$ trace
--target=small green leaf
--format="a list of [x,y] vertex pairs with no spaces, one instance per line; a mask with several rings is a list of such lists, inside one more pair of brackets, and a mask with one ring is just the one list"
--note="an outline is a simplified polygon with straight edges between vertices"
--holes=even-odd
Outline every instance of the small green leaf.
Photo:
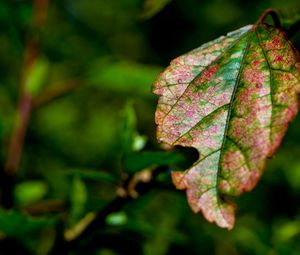
[[49,70],[49,64],[46,58],[38,58],[34,63],[28,71],[25,78],[25,89],[32,95],[37,95],[45,84],[46,80]]
[[121,212],[117,212],[109,214],[106,218],[106,222],[108,225],[119,226],[124,225],[126,224],[128,219],[127,220],[127,216],[125,212],[123,211],[119,211]]
[[25,236],[27,235],[25,234],[31,233],[37,231],[54,222],[54,220],[51,220],[47,218],[35,218],[28,216],[20,211],[14,210],[7,211],[3,209],[0,209],[0,231],[6,235],[6,236],[13,237],[17,237],[21,238]]
[[137,134],[136,125],[136,117],[132,102],[128,102],[125,107],[121,114],[122,116],[120,133],[121,137],[120,136],[122,147],[122,152],[126,154],[132,152],[133,148],[134,138]]
[[82,179],[98,181],[101,181],[109,183],[116,184],[118,181],[117,177],[108,172],[98,170],[82,169],[70,169],[64,172],[66,175],[74,177],[75,176],[79,177]]
[[134,151],[138,151],[142,150],[145,146],[147,141],[147,137],[142,135],[134,135],[132,145],[132,150]]
[[173,165],[182,163],[184,160],[183,156],[179,154],[170,152],[161,152],[149,151],[145,151],[143,152],[130,154],[125,157],[124,164],[125,167],[129,173],[133,173],[149,167],[164,165]]
[[38,201],[42,199],[46,194],[48,190],[47,186],[44,182],[40,181],[28,181],[26,182],[18,183],[15,188],[14,194],[16,201],[19,205],[24,205]]
[[[50,240],[50,243],[54,241],[54,233],[46,236],[44,236],[46,230],[49,231],[53,230],[56,219],[52,217],[53,218],[41,217],[32,217],[18,210],[8,210],[0,209],[0,230],[1,236],[12,238],[19,240],[22,244],[32,252],[32,254],[36,254],[37,249],[40,249],[40,245],[47,239],[48,243]],[[45,250],[49,248],[45,246],[43,247],[44,253],[41,254],[46,254]]]
[[83,216],[85,209],[86,202],[88,197],[87,190],[85,184],[81,179],[79,176],[74,176],[72,184],[70,198],[71,202],[70,215],[70,219],[71,225],[73,224]]
[[120,138],[120,142],[122,146],[122,153],[127,154],[135,151],[139,151],[143,149],[146,144],[147,140],[147,137],[143,135],[140,135],[137,130],[137,122],[136,117],[135,110],[133,106],[133,102],[129,101],[125,106],[121,113],[121,119]]
[[300,234],[300,222],[299,220],[297,221],[292,221],[284,222],[280,224],[276,225],[276,231],[273,232],[275,233],[274,240],[276,243],[285,242]]

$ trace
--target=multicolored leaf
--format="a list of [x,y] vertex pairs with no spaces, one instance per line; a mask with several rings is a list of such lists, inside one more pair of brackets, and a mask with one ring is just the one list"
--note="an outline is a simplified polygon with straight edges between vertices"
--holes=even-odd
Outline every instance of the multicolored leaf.
[[208,43],[172,61],[170,65],[158,78],[154,84],[154,93],[160,96],[156,112],[157,136],[160,141],[173,145],[178,145],[197,148],[200,157],[191,167],[183,172],[172,172],[173,182],[178,189],[186,189],[189,204],[195,213],[201,211],[206,219],[211,222],[215,222],[218,226],[230,229],[234,226],[235,219],[234,215],[235,207],[233,203],[227,201],[227,197],[238,196],[244,192],[252,190],[261,176],[267,159],[272,156],[280,144],[289,124],[298,112],[298,95],[300,91],[300,68],[299,55],[286,37],[284,32],[274,26],[258,22],[258,24],[246,26]]

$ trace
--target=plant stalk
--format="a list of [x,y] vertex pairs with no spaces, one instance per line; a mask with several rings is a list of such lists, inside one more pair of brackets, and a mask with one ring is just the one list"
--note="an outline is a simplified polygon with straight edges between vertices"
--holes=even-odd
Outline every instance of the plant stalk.
[[[21,77],[19,89],[19,97],[16,116],[15,125],[8,145],[7,158],[1,180],[2,202],[4,207],[9,208],[13,206],[13,195],[12,195],[17,171],[19,167],[25,137],[32,109],[32,103],[33,97],[30,91],[25,86],[28,75],[38,57],[39,53],[40,43],[39,36],[35,34],[35,35],[28,38],[24,53],[23,64],[21,70]],[[32,27],[35,29],[40,30],[45,23],[48,9],[48,0],[34,0],[33,5],[33,10]]]

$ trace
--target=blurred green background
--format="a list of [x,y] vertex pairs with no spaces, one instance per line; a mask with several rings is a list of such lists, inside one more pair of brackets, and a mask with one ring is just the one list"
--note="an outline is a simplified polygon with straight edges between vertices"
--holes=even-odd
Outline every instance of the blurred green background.
[[[143,254],[147,255],[206,254],[249,254],[273,255],[300,254],[300,117],[293,122],[278,153],[269,161],[265,174],[254,191],[235,200],[238,206],[236,227],[229,232],[206,222],[201,215],[194,215],[187,204],[184,192],[175,191],[170,180],[170,171],[191,165],[197,156],[194,150],[178,148],[172,150],[160,147],[155,138],[154,115],[157,99],[151,92],[151,84],[172,59],[204,43],[247,24],[254,23],[266,8],[279,8],[284,26],[288,26],[300,17],[300,4],[298,0],[267,0],[263,1],[221,0],[59,0],[48,1],[2,0],[0,4],[0,115],[1,165],[0,254],[86,254],[109,255]],[[13,159],[18,153],[13,149],[12,160],[8,159],[9,150],[13,148],[12,139],[22,132],[26,133],[24,141],[21,135],[17,138],[21,160]],[[291,39],[300,50],[300,31]],[[9,162],[17,162],[15,166],[10,166]]]

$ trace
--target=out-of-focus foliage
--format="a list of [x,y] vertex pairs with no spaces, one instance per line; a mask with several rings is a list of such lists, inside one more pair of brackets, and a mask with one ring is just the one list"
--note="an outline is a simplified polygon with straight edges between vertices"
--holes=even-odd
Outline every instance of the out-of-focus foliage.
[[[256,21],[263,10],[269,7],[279,8],[287,26],[299,15],[299,2],[295,0],[280,1],[276,0],[259,1],[221,0],[201,1],[191,0],[155,1],[133,0],[111,1],[105,0],[49,1],[46,23],[37,28],[32,22],[35,11],[32,1],[18,0],[0,1],[0,136],[1,146],[0,157],[3,170],[7,160],[7,150],[17,119],[20,84],[23,83],[34,98],[20,162],[11,194],[13,205],[10,209],[3,207],[0,212],[0,254],[58,254],[64,240],[74,239],[97,217],[103,215],[103,222],[88,236],[84,236],[76,246],[71,246],[67,254],[147,254],[192,254],[298,254],[300,249],[300,160],[298,156],[300,152],[299,118],[292,123],[282,146],[277,155],[269,161],[265,176],[253,192],[235,200],[239,205],[236,227],[230,232],[217,228],[190,212],[183,194],[173,189],[170,183],[170,170],[175,169],[184,169],[195,161],[196,151],[177,148],[172,150],[156,143],[154,115],[157,98],[151,92],[151,84],[171,59],[220,35]],[[146,185],[151,177],[156,179],[155,186],[141,194],[137,193],[134,181],[125,185],[134,199],[124,199],[124,205],[106,214],[107,206],[124,194],[123,183],[130,178]],[[29,70],[25,73],[24,56],[30,40],[38,40],[36,60]],[[1,205],[10,194],[2,192],[7,183],[1,182]],[[300,32],[292,38],[296,46],[300,49]]]

